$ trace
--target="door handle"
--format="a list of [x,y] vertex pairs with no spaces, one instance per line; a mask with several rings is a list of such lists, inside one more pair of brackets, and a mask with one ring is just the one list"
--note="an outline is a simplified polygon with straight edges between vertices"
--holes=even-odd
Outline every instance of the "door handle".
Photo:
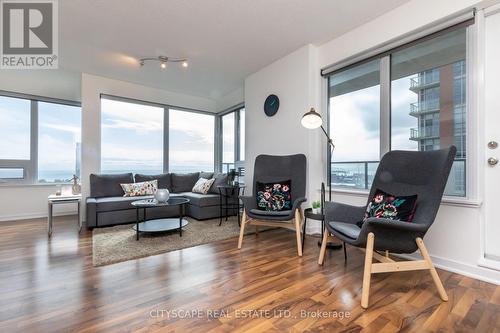
[[488,157],[488,161],[487,159],[489,165],[491,166],[495,166],[498,162],[498,159],[494,157],[490,157],[489,159]]

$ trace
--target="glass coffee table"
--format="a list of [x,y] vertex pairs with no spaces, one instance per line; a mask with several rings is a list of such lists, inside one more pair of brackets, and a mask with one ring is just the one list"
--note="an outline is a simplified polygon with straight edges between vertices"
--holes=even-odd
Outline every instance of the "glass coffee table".
[[[172,198],[165,202],[159,202],[155,199],[146,199],[134,201],[130,204],[136,208],[136,224],[134,228],[136,231],[136,240],[139,240],[139,232],[151,233],[168,232],[166,231],[178,230],[181,238],[182,236],[182,228],[188,224],[188,221],[184,219],[185,209],[185,205],[189,203],[189,199],[180,197]],[[178,206],[179,217],[167,218],[147,219],[147,210],[153,208],[166,207],[169,206]],[[142,208],[143,212],[142,222],[139,217],[139,212]]]

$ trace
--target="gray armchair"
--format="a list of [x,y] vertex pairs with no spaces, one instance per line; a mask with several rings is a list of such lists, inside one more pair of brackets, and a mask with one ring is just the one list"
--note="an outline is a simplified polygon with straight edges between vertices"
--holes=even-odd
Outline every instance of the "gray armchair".
[[[366,206],[359,207],[333,202],[325,203],[325,215],[326,220],[323,244],[327,243],[329,237],[335,237],[348,244],[366,249],[362,298],[361,304],[363,308],[368,308],[370,282],[371,274],[375,273],[414,270],[429,270],[443,302],[448,300],[447,294],[431,261],[422,239],[433,222],[437,214],[457,149],[452,145],[449,149],[422,152],[404,151],[392,151],[384,155],[377,169],[368,199],[369,203],[378,189],[397,196],[418,195],[415,214],[411,223],[378,218],[368,218],[360,227],[356,224],[363,219]],[[394,261],[389,257],[389,253],[407,254],[415,252],[418,248],[424,260],[410,261]],[[323,263],[326,248],[322,245],[319,258],[319,264]],[[381,263],[372,263],[373,257]],[[381,255],[378,251],[383,251],[386,255]]]
[[[240,231],[238,246],[239,250],[242,245],[245,227],[246,225],[265,226],[282,227],[295,230],[297,238],[298,255],[302,257],[302,246],[301,238],[303,223],[303,212],[301,208],[301,204],[306,201],[305,195],[306,189],[306,157],[302,154],[283,156],[260,155],[256,157],[254,168],[253,187],[253,192],[251,196],[247,196],[241,197],[244,207],[244,211]],[[266,183],[286,180],[291,180],[291,196],[293,203],[291,209],[282,211],[265,211],[257,209],[257,197],[256,182]]]

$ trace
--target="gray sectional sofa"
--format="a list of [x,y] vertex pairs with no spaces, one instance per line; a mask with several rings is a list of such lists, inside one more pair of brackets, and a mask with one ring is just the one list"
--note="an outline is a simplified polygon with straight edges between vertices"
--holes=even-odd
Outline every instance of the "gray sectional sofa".
[[[120,224],[136,223],[136,209],[131,205],[132,201],[153,197],[154,196],[123,197],[124,193],[120,184],[146,181],[156,179],[158,180],[158,188],[165,188],[169,189],[171,197],[180,196],[188,198],[190,202],[186,207],[185,215],[199,220],[215,218],[220,216],[218,186],[227,184],[227,175],[222,173],[216,174],[204,172],[183,174],[173,173],[154,175],[134,174],[130,173],[120,174],[90,174],[90,196],[86,200],[86,224],[88,228],[101,227]],[[178,216],[178,207],[172,207],[151,208],[147,212],[148,219]],[[199,178],[216,178],[207,195],[191,192],[194,185]],[[236,194],[234,198],[229,198],[230,203],[238,200]],[[229,215],[236,215],[236,210],[229,210]],[[142,210],[139,210],[140,218],[142,220]]]

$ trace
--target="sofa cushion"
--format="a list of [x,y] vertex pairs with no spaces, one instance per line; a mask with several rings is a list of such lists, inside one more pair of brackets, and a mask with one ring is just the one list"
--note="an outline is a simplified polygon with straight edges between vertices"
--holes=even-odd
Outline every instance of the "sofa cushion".
[[171,190],[172,186],[171,179],[171,175],[170,173],[167,173],[163,174],[152,175],[140,174],[135,174],[135,182],[142,182],[154,180],[158,180],[158,188],[161,189],[166,189]]
[[171,174],[172,188],[172,192],[176,193],[185,192],[190,192],[195,184],[199,178],[199,172],[195,172],[197,173],[188,173],[184,174],[174,173]]
[[328,222],[329,226],[338,232],[349,238],[353,239],[357,239],[360,233],[361,229],[361,228],[356,225],[356,224],[341,222],[330,221],[332,222]]
[[219,205],[219,195],[213,194],[202,194],[190,192],[184,192],[179,194],[183,196],[190,200],[190,204],[193,205],[201,207],[212,206]]
[[124,192],[120,184],[125,183],[134,183],[133,173],[125,173],[123,174],[90,174],[90,196],[95,198],[104,197],[110,197],[123,196]]
[[213,172],[202,172],[204,171],[200,172],[199,177],[202,178],[209,179],[213,178],[214,174]]
[[225,173],[216,173],[218,174],[214,174],[214,176],[215,180],[210,189],[208,193],[217,194],[219,194],[219,190],[217,186],[223,185],[227,185],[228,181],[228,175]]
[[286,216],[290,215],[292,211],[290,210],[272,211],[265,211],[258,209],[251,209],[250,212],[256,215],[267,216]]
[[96,199],[96,206],[97,212],[101,212],[118,210],[125,209],[131,209],[135,208],[130,204],[134,201],[145,199],[153,198],[152,194],[151,196],[121,197],[123,196],[117,197],[102,197]]
[[[134,201],[146,199],[150,199],[155,196],[151,195],[149,196],[122,197],[124,196],[107,197],[95,198],[97,212],[101,212],[118,210],[125,209],[134,209],[134,206],[130,205]],[[182,195],[176,194],[172,194],[171,197],[178,197]]]

